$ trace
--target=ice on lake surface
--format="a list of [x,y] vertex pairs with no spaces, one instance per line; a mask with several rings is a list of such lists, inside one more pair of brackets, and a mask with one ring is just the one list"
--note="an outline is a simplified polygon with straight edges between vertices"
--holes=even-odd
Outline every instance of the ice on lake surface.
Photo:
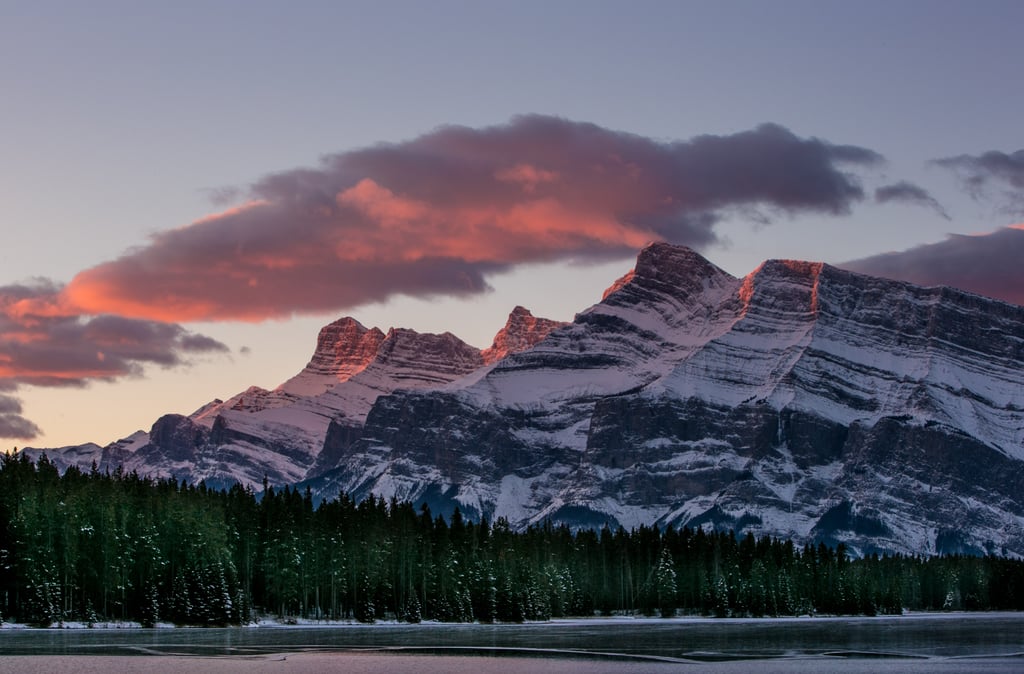
[[757,660],[766,664],[763,673],[788,663],[789,671],[821,671],[822,662],[833,663],[826,669],[839,671],[1024,671],[1024,614],[934,614],[865,618],[800,618],[747,620],[681,619],[599,619],[510,625],[450,624],[396,624],[281,627],[265,626],[220,629],[0,630],[0,655],[137,655],[267,656],[273,654],[374,652],[378,654],[538,657],[589,662],[667,664],[714,663],[713,671],[743,671],[729,666]]

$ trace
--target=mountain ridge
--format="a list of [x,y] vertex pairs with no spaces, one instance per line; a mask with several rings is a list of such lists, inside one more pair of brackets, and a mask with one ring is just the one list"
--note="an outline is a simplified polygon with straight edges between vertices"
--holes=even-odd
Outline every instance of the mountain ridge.
[[[396,392],[378,401],[361,438],[333,471],[312,484],[328,495],[338,490],[422,500],[523,526],[548,519],[576,526],[682,524],[734,527],[797,539],[841,541],[861,553],[883,549],[904,552],[1024,550],[1024,508],[1019,497],[1024,453],[1024,417],[1021,413],[1023,308],[965,293],[876,279],[819,263],[770,260],[743,279],[734,278],[689,251],[655,245],[640,254],[636,270],[599,302],[535,347],[505,359],[471,381],[444,391]],[[1002,466],[1002,472],[967,470],[956,461],[968,461]],[[920,464],[907,468],[894,458],[901,456]],[[929,503],[930,514],[914,504]]]
[[[422,501],[443,514],[458,507],[468,516],[505,517],[515,528],[547,520],[578,526],[659,524],[731,528],[807,541],[845,542],[854,552],[1024,552],[1024,308],[949,288],[926,288],[851,272],[819,262],[768,260],[743,278],[735,278],[689,248],[660,243],[642,249],[633,270],[609,286],[601,300],[567,324],[540,319],[517,306],[489,349],[475,350],[448,333],[424,337],[410,331],[370,329],[344,318],[322,328],[313,357],[303,371],[273,391],[253,388],[223,403],[213,402],[189,417],[163,417],[144,440],[137,435],[103,449],[107,463],[127,458],[189,479],[261,481],[269,466],[281,482],[306,484],[322,499],[344,492]],[[66,455],[79,464],[92,450],[78,448]]]
[[210,486],[229,486],[237,481],[255,488],[266,478],[273,484],[293,484],[321,465],[326,436],[333,426],[333,434],[357,432],[376,398],[399,388],[411,389],[442,386],[485,366],[485,353],[502,349],[507,354],[535,343],[562,323],[535,317],[527,310],[516,306],[489,350],[476,349],[450,333],[431,334],[404,328],[367,328],[353,317],[342,317],[320,329],[313,354],[304,369],[271,391],[255,385],[225,400],[215,399],[189,415],[169,414],[160,417],[148,431],[139,431],[103,447],[93,443],[46,450],[29,447],[23,449],[31,455],[46,451],[61,469],[73,464],[88,469],[92,463],[108,471],[116,468],[192,482],[206,481]]

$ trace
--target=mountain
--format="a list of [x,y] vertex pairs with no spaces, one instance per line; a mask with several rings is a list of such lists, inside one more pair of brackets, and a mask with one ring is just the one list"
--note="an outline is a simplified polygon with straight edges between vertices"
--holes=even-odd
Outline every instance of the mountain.
[[[447,333],[438,335],[393,328],[386,334],[376,328],[368,329],[352,318],[342,318],[321,329],[313,355],[305,369],[272,391],[255,386],[226,400],[214,400],[188,416],[169,414],[157,420],[148,433],[141,431],[105,447],[90,444],[45,451],[60,468],[73,464],[87,469],[93,461],[102,469],[115,470],[118,466],[144,474],[223,487],[239,482],[258,488],[265,478],[273,485],[293,484],[337,463],[336,454],[360,436],[365,417],[378,397],[399,389],[412,390],[443,386],[482,367],[487,357],[499,352],[512,353],[537,342],[561,323],[531,316],[529,311],[517,306],[489,349],[482,351]],[[44,451],[28,448],[30,456]]]
[[[809,541],[844,542],[855,552],[1002,552],[1024,557],[1024,308],[947,288],[926,288],[849,272],[820,263],[773,259],[743,278],[735,278],[688,248],[655,243],[640,252],[635,267],[569,325],[536,319],[517,306],[490,348],[481,352],[452,337],[393,330],[386,335],[345,318],[324,328],[309,366],[273,392],[253,388],[227,401],[215,401],[189,417],[165,416],[149,431],[102,449],[103,462],[194,480],[294,483],[300,480],[323,499],[342,491],[426,502],[436,511],[507,519],[516,528],[547,520],[578,526],[686,525],[734,529]],[[77,463],[96,449],[68,449]]]
[[926,288],[860,275],[818,263],[772,260],[738,280],[688,249],[657,243],[641,252],[634,270],[612,287],[603,300],[532,348],[494,363],[441,390],[397,392],[379,399],[368,415],[361,439],[339,456],[339,466],[309,483],[326,496],[344,491],[426,501],[439,511],[457,504],[465,513],[507,518],[516,527],[548,519],[576,526],[659,524],[731,528],[810,541],[844,542],[855,551],[947,552],[1024,551],[1024,308],[946,288]]
[[484,363],[489,364],[497,362],[512,354],[527,350],[533,347],[544,339],[554,330],[565,325],[565,323],[543,318],[534,317],[530,311],[521,306],[516,306],[511,313],[505,326],[497,333],[491,346],[481,352]]

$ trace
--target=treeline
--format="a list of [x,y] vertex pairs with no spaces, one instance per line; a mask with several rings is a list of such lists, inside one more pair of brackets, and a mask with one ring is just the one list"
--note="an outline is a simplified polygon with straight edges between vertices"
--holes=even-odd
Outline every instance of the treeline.
[[0,459],[0,618],[44,626],[68,621],[131,620],[150,626],[160,621],[191,625],[245,624],[260,615],[314,619],[482,621],[518,621],[625,612],[669,616],[681,613],[721,616],[900,613],[903,609],[1024,609],[1024,562],[1004,558],[887,556],[850,560],[842,547],[796,546],[788,541],[690,529],[582,530],[545,525],[514,533],[504,520],[468,522],[457,513],[447,521],[408,503],[371,498],[358,503],[344,496],[315,507],[309,492],[265,489],[261,497],[239,485],[225,492],[128,474],[69,469],[63,476],[44,456],[35,464],[18,454]]

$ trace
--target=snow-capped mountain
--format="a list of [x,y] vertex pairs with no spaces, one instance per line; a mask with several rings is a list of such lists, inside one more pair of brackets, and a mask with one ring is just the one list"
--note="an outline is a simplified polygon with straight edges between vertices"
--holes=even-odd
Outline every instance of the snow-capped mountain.
[[743,279],[734,278],[690,250],[657,243],[641,252],[635,270],[614,285],[605,299],[531,349],[512,355],[441,390],[399,392],[379,399],[367,417],[362,439],[340,456],[338,467],[312,482],[326,496],[341,490],[428,501],[438,508],[457,504],[466,512],[508,518],[516,527],[546,519],[577,525],[690,524],[735,528],[808,540],[842,541],[862,552],[878,549],[912,552],[1005,550],[1024,555],[1024,308],[945,288],[927,288],[855,274],[822,264],[777,260],[767,262]]
[[[409,329],[370,330],[348,316],[322,328],[311,360],[302,371],[272,391],[255,386],[228,399],[211,401],[189,416],[170,414],[159,418],[148,433],[141,431],[105,447],[89,444],[47,451],[60,468],[73,464],[88,468],[94,460],[101,469],[123,468],[155,476],[226,486],[239,482],[257,488],[265,478],[273,485],[293,484],[324,468],[335,467],[334,455],[358,437],[366,415],[378,397],[399,389],[413,390],[443,386],[484,366],[485,359],[500,351],[511,353],[535,343],[561,323],[534,317],[524,308],[516,307],[490,349],[482,351],[449,334],[421,334]],[[27,449],[30,455],[43,450]]]
[[99,450],[103,464],[193,480],[293,483],[302,480],[324,499],[343,491],[427,502],[440,513],[458,506],[469,515],[507,518],[515,528],[547,519],[572,525],[682,524],[736,529],[813,541],[843,541],[857,551],[1024,553],[1024,308],[946,288],[927,288],[861,275],[818,263],[771,260],[740,280],[686,248],[656,243],[640,253],[635,267],[569,325],[536,319],[518,306],[490,349],[481,352],[450,335],[422,335],[397,329],[385,334],[345,318],[324,328],[308,367],[276,390],[251,389],[223,402],[217,400],[188,417],[168,415],[144,432],[104,448],[68,448],[62,460],[82,464]]

